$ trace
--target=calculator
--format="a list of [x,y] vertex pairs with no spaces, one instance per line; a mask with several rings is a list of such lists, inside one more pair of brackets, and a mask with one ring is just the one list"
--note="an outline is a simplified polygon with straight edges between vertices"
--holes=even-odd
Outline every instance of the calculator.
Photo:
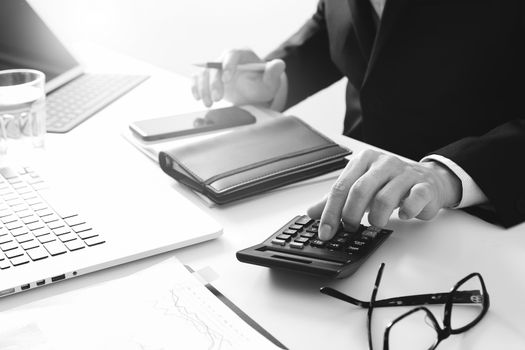
[[283,269],[332,278],[341,278],[349,276],[355,272],[359,267],[390,235],[394,231],[361,225],[356,232],[347,231],[341,226],[333,238],[328,241],[320,240],[318,236],[319,221],[304,215],[295,217],[268,238],[262,243],[237,252],[237,259],[242,262],[263,266]]

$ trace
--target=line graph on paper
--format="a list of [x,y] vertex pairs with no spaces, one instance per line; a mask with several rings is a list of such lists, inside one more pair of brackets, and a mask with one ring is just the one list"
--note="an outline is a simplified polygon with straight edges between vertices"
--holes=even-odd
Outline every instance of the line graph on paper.
[[[42,349],[66,350],[118,349],[135,350],[220,350],[277,348],[218,299],[203,285],[194,278],[177,260],[169,259],[161,263],[130,275],[41,300],[31,305],[0,314],[0,323],[10,324],[7,333],[0,328],[0,344],[17,344],[21,335],[36,342],[31,348],[40,345]],[[36,341],[34,334],[41,334]],[[30,328],[27,320],[31,320]]]
[[[148,328],[142,327],[134,336],[133,340],[140,350],[157,350],[172,349],[171,345],[182,348],[180,343],[184,343],[184,349],[230,350],[239,347],[239,338],[243,338],[243,333],[237,330],[210,305],[206,302],[198,292],[185,284],[172,287],[156,300],[151,300],[151,305],[149,317],[143,313],[142,317],[151,318],[155,327]],[[249,339],[245,338],[243,342],[249,343]],[[145,323],[146,319],[143,318],[141,323]],[[165,336],[170,334],[172,338]]]

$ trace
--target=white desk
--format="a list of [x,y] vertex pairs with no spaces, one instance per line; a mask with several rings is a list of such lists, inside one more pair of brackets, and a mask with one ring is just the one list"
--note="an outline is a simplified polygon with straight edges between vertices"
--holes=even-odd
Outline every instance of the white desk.
[[[389,225],[396,232],[352,277],[342,280],[330,281],[239,263],[234,256],[236,251],[260,242],[295,215],[302,213],[329,189],[330,181],[279,190],[228,206],[211,208],[156,169],[156,165],[124,140],[119,134],[129,121],[148,117],[199,109],[200,105],[192,100],[188,83],[185,79],[132,60],[110,55],[99,56],[90,49],[86,55],[93,67],[106,67],[110,70],[147,72],[153,75],[148,81],[68,134],[62,135],[49,135],[47,152],[55,161],[59,155],[70,157],[73,167],[62,164],[73,174],[94,179],[85,186],[101,185],[101,172],[121,173],[116,156],[134,166],[134,170],[144,175],[144,181],[156,180],[165,181],[166,191],[179,191],[218,220],[224,226],[224,235],[218,239],[176,251],[177,257],[195,269],[210,266],[221,275],[214,285],[229,298],[290,349],[367,349],[366,324],[366,311],[319,294],[319,287],[329,285],[360,299],[369,300],[378,265],[385,261],[386,266],[378,297],[383,298],[411,294],[447,291],[460,279],[471,272],[478,271],[483,275],[491,298],[491,308],[483,321],[471,330],[461,335],[452,336],[441,344],[439,349],[525,349],[525,304],[522,298],[525,293],[525,224],[506,230],[493,226],[460,211],[444,211],[431,223],[414,220],[403,222],[393,219]],[[101,272],[0,300],[0,311],[109,277],[108,272]],[[374,315],[374,336],[378,350],[385,324],[407,309],[377,310]],[[293,111],[322,131],[330,131],[334,126],[326,127],[304,104]],[[356,151],[363,149],[367,145],[353,140],[330,134]],[[124,273],[136,265],[113,268],[113,274]],[[431,307],[437,317],[442,318],[442,307]],[[137,205],[145,205],[137,197]],[[175,220],[166,223],[177,225]]]

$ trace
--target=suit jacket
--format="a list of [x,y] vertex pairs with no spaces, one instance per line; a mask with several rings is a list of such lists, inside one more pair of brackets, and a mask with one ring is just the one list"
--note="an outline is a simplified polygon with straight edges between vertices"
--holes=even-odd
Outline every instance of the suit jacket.
[[470,209],[485,219],[510,227],[525,220],[525,4],[522,0],[387,0],[378,30],[374,22],[374,12],[368,0],[321,0],[314,16],[294,35],[267,57],[284,59],[289,83],[288,107],[344,77],[348,77],[346,99],[347,109],[344,128],[345,134],[390,151],[417,160],[430,153],[442,155],[457,163],[472,177],[489,199],[492,209],[486,212],[480,207]]

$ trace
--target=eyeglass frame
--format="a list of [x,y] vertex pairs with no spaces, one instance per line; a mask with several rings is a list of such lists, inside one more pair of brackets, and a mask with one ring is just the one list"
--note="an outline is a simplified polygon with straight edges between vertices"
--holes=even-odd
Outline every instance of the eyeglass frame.
[[[385,265],[383,262],[379,268],[376,278],[370,302],[362,301],[329,287],[321,287],[320,292],[327,295],[360,307],[368,309],[367,315],[368,341],[370,350],[373,350],[371,326],[372,315],[374,307],[386,307],[443,304],[445,307],[443,321],[443,329],[439,324],[435,316],[427,307],[421,306],[417,307],[406,312],[394,319],[385,329],[383,341],[383,350],[389,350],[388,344],[390,331],[393,326],[404,318],[418,311],[424,311],[429,318],[437,334],[437,340],[429,350],[434,350],[439,344],[443,340],[454,334],[458,334],[467,331],[476,325],[486,314],[490,306],[490,298],[484,280],[480,273],[476,272],[469,274],[456,283],[449,292],[441,293],[411,295],[378,300],[376,298]],[[457,329],[452,329],[451,324],[451,319],[452,307],[454,303],[467,304],[482,304],[483,309],[479,315],[472,321],[468,324]],[[458,291],[458,288],[473,277],[478,277],[481,285],[481,291],[475,290]]]

